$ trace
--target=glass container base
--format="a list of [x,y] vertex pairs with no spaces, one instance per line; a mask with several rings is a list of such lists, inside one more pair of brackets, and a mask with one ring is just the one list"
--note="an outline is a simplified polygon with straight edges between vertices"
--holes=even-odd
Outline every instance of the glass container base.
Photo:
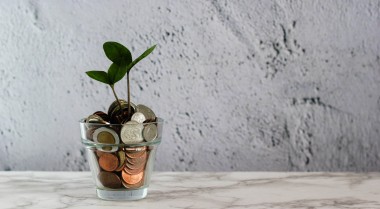
[[147,195],[147,188],[138,189],[134,190],[105,190],[97,188],[97,196],[102,199],[107,200],[137,200],[145,198]]

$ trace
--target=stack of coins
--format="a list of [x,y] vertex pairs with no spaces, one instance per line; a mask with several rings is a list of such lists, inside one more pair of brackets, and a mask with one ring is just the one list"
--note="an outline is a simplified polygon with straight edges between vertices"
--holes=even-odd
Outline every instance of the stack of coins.
[[135,189],[140,187],[144,185],[144,179],[145,167],[149,156],[149,152],[146,146],[141,147],[129,148],[125,148],[119,151],[111,153],[98,150],[94,152],[96,152],[97,159],[100,169],[101,169],[98,174],[98,180],[104,187],[114,189],[118,189],[122,187],[129,189]]
[[[135,189],[144,185],[144,175],[146,166],[149,156],[149,151],[146,146],[135,146],[145,141],[149,142],[158,138],[158,129],[156,123],[156,115],[151,109],[144,105],[140,104],[137,106],[131,103],[131,115],[128,115],[128,103],[124,100],[120,100],[112,103],[108,110],[108,114],[100,111],[95,112],[86,118],[87,131],[86,134],[87,139],[93,141],[98,144],[95,154],[100,169],[97,177],[100,183],[106,188],[117,189],[124,187],[128,189]],[[119,146],[124,144],[124,146]]]
[[146,149],[146,146],[142,147],[130,148],[125,148],[126,157],[126,161],[124,169],[122,171],[122,182],[123,186],[127,188],[132,189],[140,187],[144,184],[144,172],[147,161],[148,155],[148,153]]

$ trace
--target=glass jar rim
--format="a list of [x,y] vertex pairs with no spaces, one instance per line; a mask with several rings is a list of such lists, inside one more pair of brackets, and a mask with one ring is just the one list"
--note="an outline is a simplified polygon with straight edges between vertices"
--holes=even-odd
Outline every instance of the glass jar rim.
[[161,143],[161,138],[158,138],[152,141],[146,142],[145,141],[140,143],[128,144],[121,143],[117,144],[99,143],[86,139],[82,139],[82,144],[89,147],[95,147],[99,148],[106,147],[112,147],[129,148],[129,147],[132,148],[138,147],[149,146],[159,144]]
[[[109,123],[105,124],[97,123],[89,123],[85,122],[86,118],[83,118],[79,120],[79,123],[84,125],[99,126],[99,127],[104,126],[115,126],[113,127],[128,125],[136,125],[134,124],[115,124]],[[160,124],[164,123],[164,120],[161,118],[157,117],[155,122],[149,122],[141,123],[142,125],[155,124]]]
[[[118,147],[125,148],[132,147],[130,148],[137,147],[147,146],[159,144],[161,143],[161,137],[159,137],[155,139],[156,140],[146,142],[146,141],[140,143],[128,144],[120,143],[118,144],[100,143],[86,139],[81,138],[83,144],[87,147],[95,147],[99,148],[106,147]],[[134,124],[105,124],[91,123],[87,123],[85,122],[85,118],[84,118],[79,121],[80,125],[85,125],[85,126],[89,125],[93,127],[119,127],[127,125],[136,125]],[[156,121],[154,122],[140,123],[143,125],[154,124],[158,125],[159,124],[163,124],[164,120],[161,118],[157,117]]]

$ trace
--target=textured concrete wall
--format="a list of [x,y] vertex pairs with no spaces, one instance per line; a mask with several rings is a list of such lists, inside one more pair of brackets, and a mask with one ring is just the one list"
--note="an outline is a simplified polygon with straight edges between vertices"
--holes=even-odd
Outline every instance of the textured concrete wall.
[[[158,153],[156,170],[212,170],[225,171],[234,170],[371,171],[380,170],[380,1],[166,1],[20,1],[8,0],[0,2],[0,170],[87,170],[88,166],[79,137],[79,119],[97,110],[105,110],[113,100],[111,89],[100,83],[91,81],[83,72],[95,69],[106,69],[109,63],[102,51],[103,41],[114,40],[130,46],[135,56],[156,42],[158,46],[151,56],[137,65],[132,74],[132,98],[135,103],[142,103],[152,107],[158,115],[165,118],[164,137]],[[121,98],[126,98],[126,80],[115,87]]]

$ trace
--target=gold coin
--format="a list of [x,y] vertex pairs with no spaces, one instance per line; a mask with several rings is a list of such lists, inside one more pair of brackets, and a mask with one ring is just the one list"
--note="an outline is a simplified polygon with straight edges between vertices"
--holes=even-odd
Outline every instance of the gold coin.
[[125,153],[124,151],[120,151],[118,152],[119,162],[119,167],[115,170],[117,171],[121,171],[125,166],[125,162],[126,158]]
[[[101,144],[119,144],[120,142],[120,140],[118,134],[112,129],[104,127],[100,127],[94,131],[93,136],[94,141]],[[99,149],[106,152],[113,152],[117,151],[118,147],[116,146],[105,146]]]

